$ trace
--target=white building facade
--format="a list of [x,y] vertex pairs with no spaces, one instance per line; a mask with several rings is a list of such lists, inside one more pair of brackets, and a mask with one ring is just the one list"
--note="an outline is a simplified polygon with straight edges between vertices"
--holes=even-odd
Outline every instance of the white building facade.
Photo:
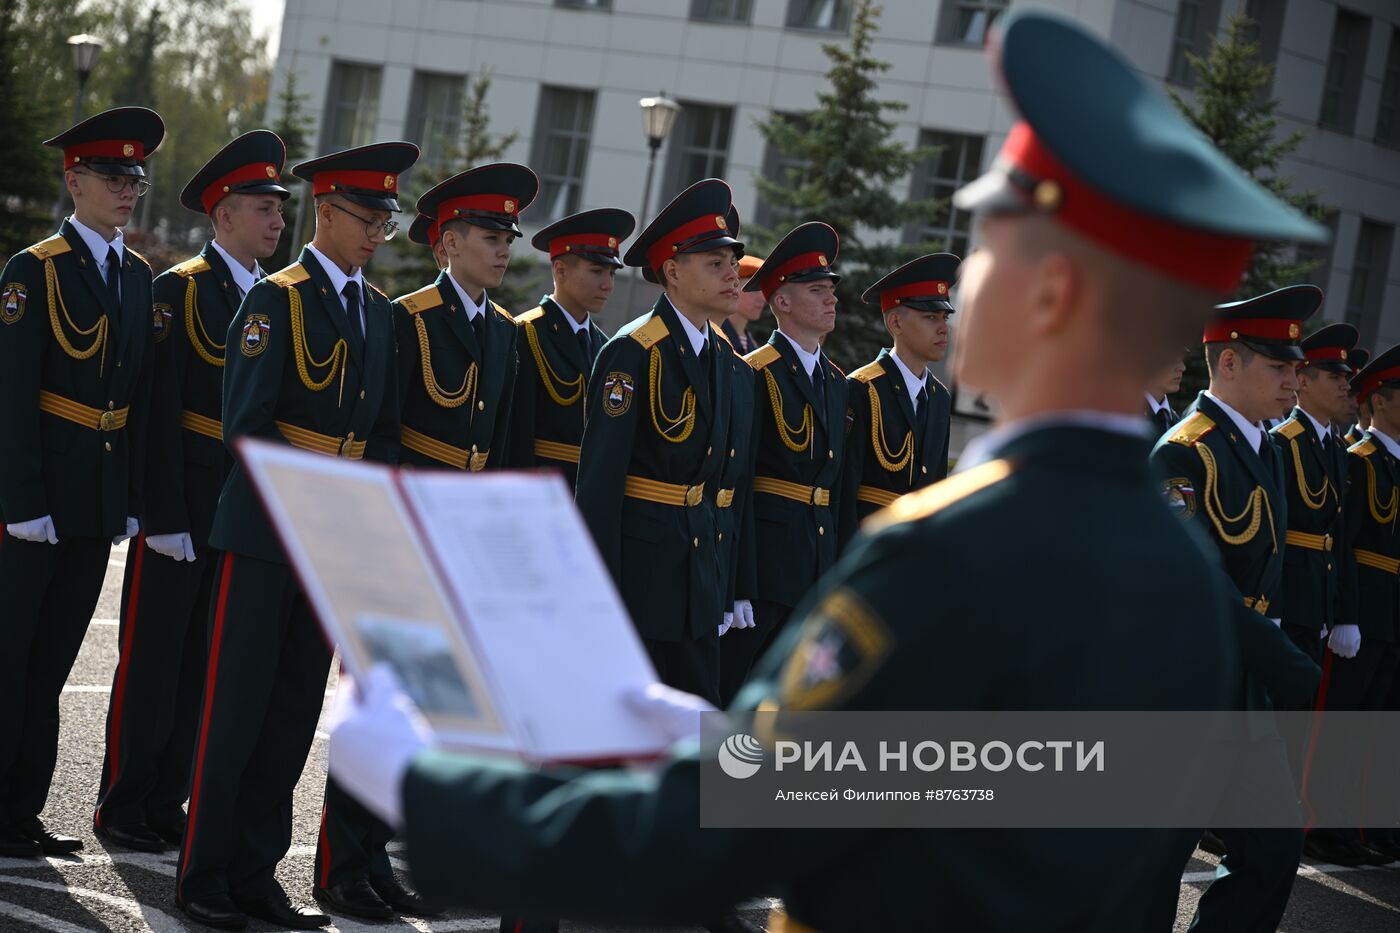
[[[313,135],[318,153],[390,138],[422,144],[427,161],[458,128],[466,80],[485,71],[492,77],[488,100],[493,133],[519,133],[505,157],[532,165],[543,181],[540,198],[521,218],[528,232],[572,211],[605,206],[641,212],[648,157],[637,100],[663,91],[685,107],[657,160],[651,212],[695,179],[715,175],[730,181],[743,218],[765,220],[753,176],[781,177],[783,165],[754,124],[774,111],[795,114],[812,108],[828,65],[821,44],[846,38],[853,0],[287,0],[272,99],[293,70],[318,122]],[[1400,337],[1400,1],[1378,0],[1048,0],[1112,42],[1144,73],[1187,95],[1192,79],[1185,52],[1205,53],[1211,35],[1239,10],[1254,18],[1264,57],[1277,66],[1272,92],[1280,101],[1281,132],[1304,129],[1309,136],[1285,167],[1299,189],[1316,191],[1329,210],[1334,238],[1312,280],[1327,289],[1326,319],[1358,325],[1364,346],[1384,349]],[[893,66],[880,80],[880,97],[905,103],[896,132],[905,143],[941,146],[940,156],[905,182],[912,197],[943,196],[980,173],[995,156],[1013,119],[995,91],[981,44],[988,23],[1012,0],[885,0],[873,54]],[[947,249],[965,254],[971,230],[967,216],[949,209],[904,236],[944,240]],[[605,325],[614,326],[638,309],[611,306]]]

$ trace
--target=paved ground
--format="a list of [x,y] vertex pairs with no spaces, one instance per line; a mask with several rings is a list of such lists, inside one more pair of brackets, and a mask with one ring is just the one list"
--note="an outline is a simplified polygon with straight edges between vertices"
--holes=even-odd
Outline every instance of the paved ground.
[[[172,900],[175,854],[149,855],[106,849],[91,834],[91,809],[99,776],[108,692],[117,653],[118,598],[125,548],[116,550],[103,597],[63,698],[60,764],[44,818],[65,832],[79,831],[87,845],[80,858],[39,861],[0,859],[0,931],[82,931],[175,931],[189,928]],[[1291,933],[1356,933],[1400,930],[1400,865],[1377,869],[1346,869],[1333,866],[1303,866],[1281,930]],[[297,791],[293,849],[279,871],[280,880],[293,897],[307,903],[325,765],[325,740],[320,736]],[[377,924],[341,921],[333,929],[345,932],[373,930],[468,931],[496,929],[496,917],[484,912],[464,912],[438,920]],[[1198,852],[1183,879],[1176,931],[1184,931],[1199,894],[1213,874],[1214,858]],[[760,923],[767,917],[766,903],[754,902],[745,915]],[[601,929],[567,922],[563,929],[575,933]],[[272,928],[254,923],[253,931]]]

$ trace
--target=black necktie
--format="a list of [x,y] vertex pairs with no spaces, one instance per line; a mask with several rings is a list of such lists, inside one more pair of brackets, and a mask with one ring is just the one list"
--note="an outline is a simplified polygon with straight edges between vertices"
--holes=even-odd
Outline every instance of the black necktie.
[[359,284],[352,280],[347,282],[341,292],[345,299],[347,317],[349,318],[349,329],[352,336],[352,347],[357,354],[363,351],[363,333],[361,325],[361,300]]
[[485,349],[484,338],[484,326],[485,316],[484,312],[471,317],[470,321],[474,335],[480,351],[484,354]]
[[589,329],[586,325],[584,328],[575,332],[577,341],[586,364],[591,364],[592,360],[592,352],[591,337]]
[[926,407],[928,397],[926,385],[921,387],[916,397],[916,414],[921,417]]
[[826,404],[825,381],[820,358],[819,356],[814,366],[811,374],[813,385],[823,413],[825,412]]
[[120,289],[121,267],[120,259],[114,247],[109,246],[107,260],[106,285],[114,308],[119,314],[120,310]]

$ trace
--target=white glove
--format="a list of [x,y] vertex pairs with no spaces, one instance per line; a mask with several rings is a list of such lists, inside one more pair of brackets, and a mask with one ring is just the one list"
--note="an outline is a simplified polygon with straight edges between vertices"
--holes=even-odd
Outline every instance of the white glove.
[[40,518],[24,522],[14,523],[6,525],[7,532],[17,539],[39,543],[46,542],[50,544],[57,544],[57,539],[54,524],[50,515],[46,515]]
[[741,599],[736,601],[733,608],[734,628],[755,628],[755,622],[751,600]]
[[1328,648],[1340,657],[1348,659],[1353,658],[1357,655],[1361,642],[1359,627],[1355,625],[1343,624],[1334,627],[1328,641]]
[[723,636],[732,626],[734,622],[733,613],[727,612],[723,614],[723,620],[718,629],[718,635]]
[[327,722],[330,739],[328,765],[330,773],[342,787],[383,820],[398,829],[403,826],[401,784],[414,758],[433,743],[431,730],[389,666],[381,662],[371,669],[362,696],[358,696],[348,675],[342,674]]
[[125,533],[117,536],[112,539],[113,546],[119,545],[136,535],[139,530],[139,522],[137,518],[128,516],[126,519]]
[[196,559],[191,535],[187,533],[175,533],[177,534],[150,535],[145,538],[146,545],[156,552],[179,562],[184,561],[192,561]]
[[639,690],[633,690],[624,695],[623,700],[628,707],[665,737],[670,743],[700,736],[701,713],[717,711],[715,707],[701,697],[674,689],[657,682]]

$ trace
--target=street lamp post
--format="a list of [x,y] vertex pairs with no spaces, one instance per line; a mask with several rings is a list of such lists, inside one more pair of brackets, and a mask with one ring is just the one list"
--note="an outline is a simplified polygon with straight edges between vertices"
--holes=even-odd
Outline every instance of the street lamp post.
[[642,111],[643,125],[650,151],[641,214],[638,220],[638,228],[644,228],[649,218],[649,210],[657,153],[672,129],[675,121],[682,108],[678,103],[667,98],[663,92],[657,96],[642,98],[639,102]]
[[73,124],[78,123],[82,117],[83,103],[86,83],[94,67],[103,44],[96,37],[86,34],[70,36],[67,41],[72,50],[73,60],[77,76],[77,90],[74,107]]

